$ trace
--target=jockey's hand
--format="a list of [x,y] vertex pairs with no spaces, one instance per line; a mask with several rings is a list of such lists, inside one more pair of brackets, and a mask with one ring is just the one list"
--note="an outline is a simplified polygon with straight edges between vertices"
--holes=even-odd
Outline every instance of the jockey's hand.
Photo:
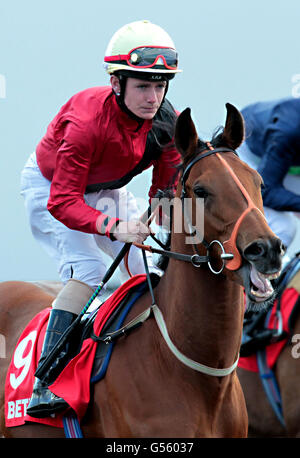
[[135,219],[130,221],[121,221],[118,225],[114,230],[112,234],[115,239],[121,242],[126,243],[137,243],[141,244],[151,233],[151,229],[139,220]]

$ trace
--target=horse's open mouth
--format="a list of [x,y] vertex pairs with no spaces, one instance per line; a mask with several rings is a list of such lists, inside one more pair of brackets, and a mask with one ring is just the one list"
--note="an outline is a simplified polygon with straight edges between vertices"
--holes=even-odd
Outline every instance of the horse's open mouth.
[[275,298],[275,292],[274,287],[272,283],[279,277],[281,271],[271,274],[264,274],[258,271],[253,264],[247,263],[242,270],[242,274],[244,281],[244,285],[247,298],[247,306],[255,304],[262,306],[269,303]]

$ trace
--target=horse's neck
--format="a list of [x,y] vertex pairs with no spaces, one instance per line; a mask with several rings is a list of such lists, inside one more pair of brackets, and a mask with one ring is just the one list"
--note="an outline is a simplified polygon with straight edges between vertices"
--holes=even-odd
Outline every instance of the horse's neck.
[[[233,364],[237,356],[240,344],[242,325],[243,312],[241,287],[229,280],[224,275],[215,275],[208,269],[206,265],[196,269],[192,264],[181,261],[170,260],[169,265],[159,288],[157,302],[163,312],[169,333],[177,347],[190,358],[207,365],[215,367],[227,367]],[[181,249],[177,245],[176,252]],[[174,244],[172,249],[176,250]],[[183,246],[181,252],[185,251]]]

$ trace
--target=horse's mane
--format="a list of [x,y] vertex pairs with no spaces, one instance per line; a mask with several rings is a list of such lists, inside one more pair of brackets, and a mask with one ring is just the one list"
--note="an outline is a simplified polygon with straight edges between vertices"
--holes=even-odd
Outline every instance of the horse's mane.
[[[216,128],[210,141],[211,145],[215,148],[223,146],[223,139],[222,137],[224,129],[221,125],[220,127]],[[198,137],[198,146],[194,154],[189,158],[189,162],[194,159],[194,157],[202,151],[207,149],[207,143],[202,140]],[[169,256],[161,255],[158,260],[157,265],[161,270],[166,271],[169,261]],[[166,249],[170,250],[171,242],[171,231],[167,237],[165,244]],[[170,219],[171,217],[170,227],[172,227],[173,209],[171,205]],[[183,170],[184,164],[182,164],[177,168],[181,171]]]

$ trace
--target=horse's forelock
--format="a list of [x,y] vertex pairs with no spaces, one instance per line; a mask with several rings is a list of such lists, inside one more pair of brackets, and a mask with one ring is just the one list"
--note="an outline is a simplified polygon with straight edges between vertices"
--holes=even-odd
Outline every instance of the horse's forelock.
[[[180,165],[180,170],[184,169],[188,164],[190,162],[199,154],[200,154],[208,149],[207,144],[208,143],[202,140],[203,139],[198,138],[197,147],[193,155],[189,156],[186,161],[186,162]],[[211,145],[215,148],[224,146],[225,147],[223,136],[224,128],[223,126],[219,126],[213,133],[213,135],[210,141]]]

